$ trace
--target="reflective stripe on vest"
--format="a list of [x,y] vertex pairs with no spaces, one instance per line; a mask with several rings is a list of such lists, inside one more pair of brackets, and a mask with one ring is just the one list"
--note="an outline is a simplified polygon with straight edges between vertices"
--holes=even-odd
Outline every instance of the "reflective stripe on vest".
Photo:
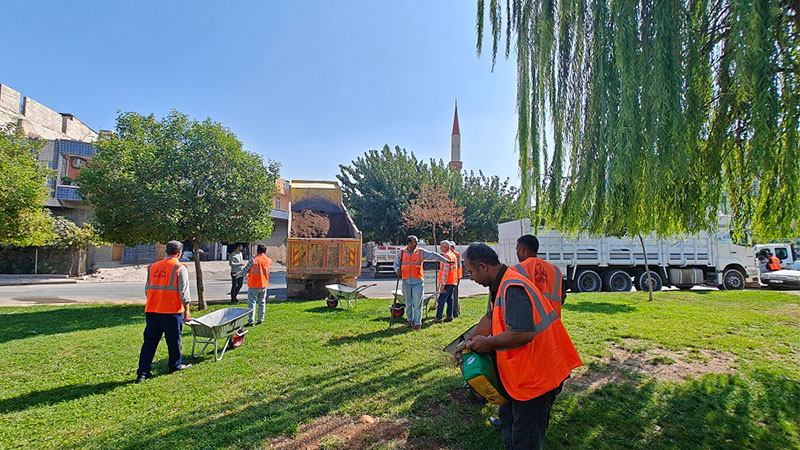
[[772,271],[779,270],[781,269],[781,265],[780,261],[777,257],[773,256],[769,256],[767,260],[768,261],[767,266],[768,269]]
[[[176,314],[184,311],[184,307],[180,300],[180,296],[177,277],[179,269],[182,265],[177,258],[167,258],[148,266],[148,274],[145,288],[147,300],[145,312],[156,313]],[[167,270],[170,274],[168,279],[164,276],[157,276],[160,271],[162,275],[166,275]]]
[[[544,297],[551,301],[559,304],[563,304],[563,297],[561,292],[562,284],[562,275],[559,268],[553,265],[554,271],[553,281],[546,289],[542,289],[546,286],[537,286]],[[512,267],[530,281],[536,283],[533,277],[530,276],[522,264],[519,263]],[[539,260],[536,262],[545,262],[540,260]]]
[[406,249],[402,249],[400,257],[401,275],[401,279],[423,279],[423,260],[424,258],[422,249],[416,249],[413,253],[409,253]]
[[526,401],[539,396],[559,386],[569,374],[571,370],[582,365],[580,358],[559,317],[549,301],[541,301],[541,293],[534,284],[515,270],[506,270],[497,293],[492,309],[492,336],[504,333],[508,328],[505,319],[507,292],[508,287],[523,287],[531,303],[534,328],[534,336],[532,340],[520,348],[500,350],[496,350],[496,363],[503,385],[510,396],[518,401]]
[[[449,285],[453,285],[457,284],[458,278],[456,255],[449,251],[443,255],[450,261],[448,263],[440,262],[440,270],[438,279],[440,284]],[[444,280],[444,264],[448,264],[449,266],[446,280]]]

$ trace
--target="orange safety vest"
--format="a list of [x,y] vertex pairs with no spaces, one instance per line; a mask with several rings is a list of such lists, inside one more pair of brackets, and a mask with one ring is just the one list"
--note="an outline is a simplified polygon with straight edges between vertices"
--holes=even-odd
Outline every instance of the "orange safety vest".
[[148,275],[145,289],[147,298],[145,310],[146,313],[176,314],[184,312],[184,308],[180,299],[180,295],[178,287],[178,271],[180,267],[185,265],[180,262],[177,257],[167,257],[148,266]]
[[561,309],[564,301],[563,290],[563,278],[560,269],[552,264],[539,258],[531,257],[513,266],[512,268],[531,281],[541,292],[544,297],[551,302],[554,309],[561,315]]
[[418,248],[411,254],[405,247],[401,252],[400,264],[401,268],[401,275],[402,279],[423,279],[423,250]]
[[457,278],[459,279],[463,278],[463,260],[461,259],[461,255],[458,251],[453,250],[457,260]]
[[248,287],[255,288],[267,288],[269,284],[269,271],[272,260],[264,254],[258,254],[256,257],[248,273]]
[[772,271],[781,270],[781,263],[779,259],[775,256],[769,256],[767,259],[767,266],[766,266],[769,271]]
[[532,341],[520,348],[496,351],[496,359],[499,373],[505,389],[512,398],[521,401],[526,401],[539,396],[559,386],[573,369],[581,366],[582,362],[559,316],[548,301],[542,301],[541,292],[526,278],[514,270],[506,270],[493,303],[492,318],[492,335],[498,335],[507,330],[505,319],[505,301],[507,289],[512,286],[523,287],[531,300],[535,335]]
[[[458,280],[457,276],[458,274],[456,257],[451,250],[442,255],[446,257],[450,260],[448,263],[440,262],[440,269],[438,278],[440,285],[456,285]],[[449,268],[447,278],[446,280],[443,280],[445,264],[449,264]]]

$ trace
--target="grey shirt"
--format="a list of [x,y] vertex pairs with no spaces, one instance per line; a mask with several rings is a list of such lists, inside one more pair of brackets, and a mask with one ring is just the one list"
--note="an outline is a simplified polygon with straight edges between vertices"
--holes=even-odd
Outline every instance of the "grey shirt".
[[[423,261],[434,261],[449,262],[449,259],[437,253],[428,251],[424,249],[418,247],[413,251],[421,250],[423,253]],[[408,248],[404,248],[397,253],[393,266],[396,273],[401,271],[401,257],[403,252],[408,252]],[[412,284],[417,283],[421,283],[424,281],[420,279],[412,279],[408,280],[403,281]]]
[[[533,308],[532,302],[524,288],[517,286],[510,286],[506,291],[504,317],[506,324],[511,331],[522,332],[534,331]],[[503,265],[490,289],[490,292],[486,316],[491,319],[493,314],[493,309],[496,296],[507,267]]]
[[242,252],[234,252],[229,255],[229,260],[230,270],[232,274],[238,273],[244,264],[243,256]]

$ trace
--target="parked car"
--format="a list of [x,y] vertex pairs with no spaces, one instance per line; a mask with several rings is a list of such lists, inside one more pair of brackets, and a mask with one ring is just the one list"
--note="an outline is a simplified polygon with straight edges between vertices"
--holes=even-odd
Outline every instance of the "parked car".
[[761,273],[761,283],[772,289],[800,289],[800,261],[795,261],[786,268],[776,271]]

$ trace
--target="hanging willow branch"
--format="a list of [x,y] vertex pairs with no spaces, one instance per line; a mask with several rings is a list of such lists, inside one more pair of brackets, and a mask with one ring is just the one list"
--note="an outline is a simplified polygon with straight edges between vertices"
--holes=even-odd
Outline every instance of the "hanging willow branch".
[[531,198],[532,217],[560,229],[622,235],[687,233],[716,227],[719,212],[732,213],[734,237],[743,240],[746,228],[759,240],[794,237],[800,233],[800,85],[800,12],[796,1],[775,0],[507,0],[504,10],[501,0],[477,0],[478,55],[482,48],[484,16],[489,15],[493,66],[505,25],[506,57],[513,41],[517,67],[518,150],[522,200]]

